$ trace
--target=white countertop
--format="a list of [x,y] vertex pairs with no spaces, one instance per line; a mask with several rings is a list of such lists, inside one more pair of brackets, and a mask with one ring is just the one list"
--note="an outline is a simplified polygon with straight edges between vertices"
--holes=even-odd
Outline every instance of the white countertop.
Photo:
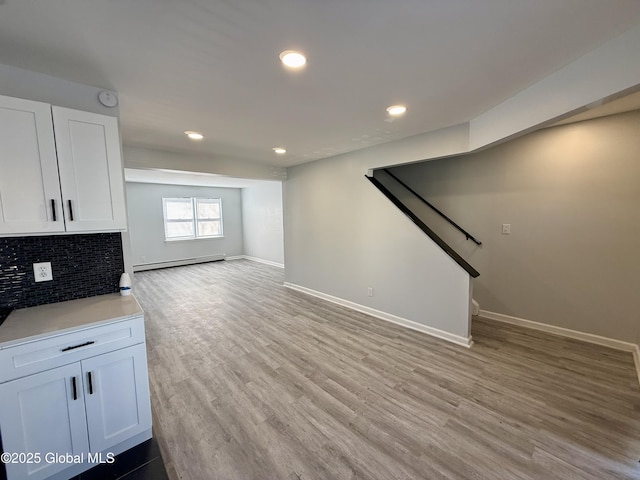
[[73,330],[92,327],[141,315],[143,311],[133,295],[123,296],[117,293],[86,298],[14,310],[0,327],[0,349],[45,337]]

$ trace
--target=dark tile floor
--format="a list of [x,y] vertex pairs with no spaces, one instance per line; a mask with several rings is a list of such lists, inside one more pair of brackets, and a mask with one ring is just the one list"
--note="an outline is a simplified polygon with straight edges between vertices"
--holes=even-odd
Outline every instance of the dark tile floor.
[[111,464],[101,464],[71,479],[72,480],[168,480],[168,478],[160,452],[155,437],[149,440],[120,454],[115,457],[115,462]]

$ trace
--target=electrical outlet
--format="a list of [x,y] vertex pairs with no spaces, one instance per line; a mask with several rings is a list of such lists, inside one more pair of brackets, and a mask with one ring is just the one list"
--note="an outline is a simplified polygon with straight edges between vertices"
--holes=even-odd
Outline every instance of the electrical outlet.
[[511,233],[511,225],[509,224],[502,224],[502,234],[503,234],[507,235]]
[[35,282],[40,282],[49,281],[53,280],[51,262],[42,262],[40,263],[34,263],[33,266]]
[[367,293],[369,297],[373,297],[374,295],[374,291],[373,287],[368,287]]

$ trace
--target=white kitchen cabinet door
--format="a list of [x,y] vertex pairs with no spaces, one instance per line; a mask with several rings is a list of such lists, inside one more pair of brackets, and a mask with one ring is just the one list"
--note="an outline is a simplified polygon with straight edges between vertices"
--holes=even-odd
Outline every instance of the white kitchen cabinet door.
[[84,378],[85,397],[90,447],[92,452],[104,451],[124,440],[150,429],[152,424],[149,394],[146,352],[145,343],[90,358],[81,362]]
[[67,232],[112,231],[126,229],[126,215],[122,163],[117,118],[54,106],[52,110],[58,159],[58,164]]
[[[39,480],[70,467],[68,463],[51,461],[47,454],[74,455],[86,454],[89,449],[80,363],[76,363],[8,382],[0,385],[0,421],[2,428],[3,451],[10,453],[22,453],[28,455],[25,459],[33,463],[14,462],[5,463],[8,479],[22,479]],[[35,456],[39,454],[39,462]]]
[[43,103],[3,96],[0,96],[0,235],[6,234],[63,232],[65,229],[62,212],[61,198],[50,105]]

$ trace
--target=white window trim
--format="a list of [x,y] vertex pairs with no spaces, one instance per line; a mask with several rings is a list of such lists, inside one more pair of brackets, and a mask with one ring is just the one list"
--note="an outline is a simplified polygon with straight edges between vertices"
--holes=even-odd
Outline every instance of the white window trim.
[[[222,202],[221,198],[197,197],[162,197],[163,211],[163,222],[165,242],[215,239],[224,237],[223,224]],[[171,220],[167,219],[167,203],[173,201],[183,201],[188,199],[191,203],[192,215],[191,219],[177,220]],[[213,201],[219,205],[220,217],[202,218],[198,218],[198,200],[202,200]],[[167,237],[167,223],[191,223],[193,228],[194,235],[178,237]],[[206,222],[218,221],[220,225],[220,234],[216,235],[206,235],[202,236],[198,235],[198,225],[199,221]]]

